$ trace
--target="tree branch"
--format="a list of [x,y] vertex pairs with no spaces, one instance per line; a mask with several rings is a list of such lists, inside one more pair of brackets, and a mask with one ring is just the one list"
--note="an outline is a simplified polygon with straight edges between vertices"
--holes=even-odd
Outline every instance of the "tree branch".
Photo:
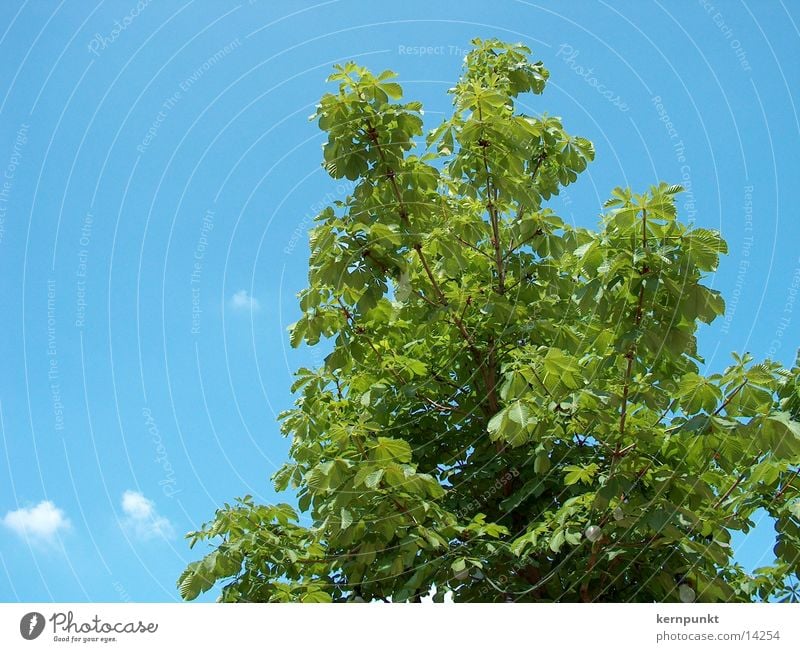
[[[375,145],[377,151],[382,162],[392,174],[389,176],[401,219],[408,224],[408,215],[400,192],[394,177],[394,172],[388,165],[378,138],[378,133],[367,119],[368,135]],[[448,301],[437,281],[424,254],[420,243],[415,243],[413,247],[440,302],[443,307],[449,306]],[[483,358],[459,316],[453,315],[456,326],[473,354],[479,367],[483,366]]]
[[[623,390],[619,429],[621,438],[625,433],[629,388],[636,348],[636,344],[634,342],[626,355],[627,359],[627,364],[623,384]],[[642,281],[639,292],[634,322],[636,329],[640,325],[643,314],[644,288],[644,281]],[[642,209],[642,241],[644,249],[647,250],[646,209]],[[646,273],[643,269],[640,273]]]
[[713,507],[715,509],[721,505],[731,494],[739,485],[744,478],[745,474],[744,472],[739,475],[737,479],[732,485],[716,502]]
[[457,235],[453,234],[453,237],[461,243],[477,252],[482,255],[487,257],[489,260],[493,260],[492,256],[478,247],[467,241],[463,239]]
[[[481,148],[482,157],[486,178],[487,210],[488,208],[492,231],[492,243],[495,253],[495,262],[498,279],[497,291],[501,295],[505,293],[505,274],[503,262],[502,246],[500,241],[499,222],[499,217],[496,204],[497,198],[497,193],[496,189],[493,190],[491,182],[491,175],[486,150],[491,143],[482,138],[477,142]],[[479,103],[478,108],[478,117],[480,122],[483,123],[482,112]]]
[[448,306],[448,301],[440,287],[432,271],[422,250],[422,245],[419,243],[414,243],[413,248],[417,253],[421,263],[432,286],[436,295],[439,299],[440,303],[444,306]]
[[715,411],[712,416],[718,415],[722,410],[726,408],[731,401],[748,382],[748,380],[746,379],[735,388],[724,401]]
[[535,238],[540,236],[544,234],[544,231],[541,229],[537,229],[532,235],[526,238],[519,243],[514,245],[509,248],[504,257],[504,260],[512,255],[523,246],[529,243]]
[[408,223],[408,215],[402,199],[400,191],[395,178],[396,174],[395,170],[389,166],[383,149],[378,139],[377,131],[369,120],[367,120],[367,134],[374,144],[379,157],[382,163],[387,170],[386,175],[389,179],[395,196],[398,202],[399,214],[403,222]]
[[[531,174],[531,181],[534,188],[536,183],[536,178],[538,175],[539,170],[542,164],[547,157],[547,152],[543,149],[536,157],[536,163],[534,168]],[[516,219],[520,219],[524,211],[522,204],[518,208],[516,215]]]
[[784,483],[782,487],[773,499],[773,502],[776,501],[782,497],[788,487],[792,485],[793,480],[800,474],[800,466],[794,471],[792,476]]

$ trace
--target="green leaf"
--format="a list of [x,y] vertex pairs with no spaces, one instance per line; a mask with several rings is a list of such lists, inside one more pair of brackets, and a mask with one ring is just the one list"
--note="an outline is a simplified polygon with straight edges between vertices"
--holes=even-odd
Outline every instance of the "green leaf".
[[364,481],[364,485],[369,488],[374,489],[379,485],[384,473],[384,469],[377,469],[365,477]]
[[178,581],[178,587],[181,597],[186,600],[194,600],[201,593],[209,590],[214,585],[216,578],[214,574],[216,566],[217,553],[215,552],[206,556],[202,561],[190,563],[187,568],[181,575]]
[[701,285],[695,285],[683,291],[684,303],[684,307],[692,318],[696,318],[708,324],[725,312],[725,304],[718,291],[711,290]]
[[332,603],[332,598],[329,594],[322,591],[316,590],[310,590],[301,597],[300,601],[304,603]]
[[493,435],[498,435],[498,439],[506,416],[505,410],[504,410],[497,413],[489,420],[487,428],[489,433]]
[[714,412],[718,404],[723,399],[723,392],[718,386],[692,371],[681,378],[676,395],[682,408],[690,415],[702,411],[710,414]]
[[187,569],[183,571],[178,581],[178,587],[181,598],[185,600],[193,600],[197,598],[201,592],[195,576],[193,564],[197,562],[192,562]]
[[561,547],[567,538],[563,529],[559,529],[554,532],[549,541],[549,547],[552,552],[557,553],[559,552]]
[[568,388],[573,389],[580,387],[583,384],[582,379],[582,370],[580,365],[576,360],[559,349],[553,348],[549,348],[543,360],[544,369],[546,378],[550,377],[558,380]]
[[427,374],[427,366],[422,362],[418,360],[408,358],[404,358],[405,367],[415,376],[423,376]]
[[412,455],[411,448],[407,441],[403,440],[384,437],[378,437],[377,443],[372,448],[375,461],[395,461],[403,463],[410,462]]
[[519,401],[514,402],[507,410],[508,418],[513,422],[527,429],[532,423],[530,411],[526,405]]
[[762,425],[769,448],[776,457],[787,459],[796,462],[800,457],[800,423],[793,421],[788,413],[782,412],[777,412],[764,418]]
[[516,401],[490,419],[487,428],[492,440],[503,440],[515,447],[520,446],[528,441],[538,422],[537,418],[532,415],[527,405],[520,401]]
[[566,473],[564,479],[565,485],[569,486],[581,482],[585,484],[591,484],[599,468],[595,462],[586,466],[566,465],[563,469]]
[[384,83],[379,86],[391,99],[400,99],[402,96],[402,89],[400,85],[396,83]]
[[536,454],[534,461],[534,469],[535,473],[542,475],[547,473],[551,467],[550,459],[546,452],[541,451]]
[[695,265],[704,271],[712,271],[717,268],[719,260],[719,254],[728,253],[727,245],[718,232],[700,228],[691,231],[684,235],[684,244],[687,252]]

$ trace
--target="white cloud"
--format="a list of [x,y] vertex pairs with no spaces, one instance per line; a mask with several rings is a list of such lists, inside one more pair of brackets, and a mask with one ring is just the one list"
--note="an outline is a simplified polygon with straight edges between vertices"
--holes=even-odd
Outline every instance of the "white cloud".
[[230,305],[234,310],[247,311],[257,311],[260,309],[260,305],[257,299],[249,295],[247,290],[242,289],[235,292],[230,301]]
[[122,496],[122,510],[127,515],[123,523],[124,527],[135,534],[139,538],[145,540],[156,538],[171,538],[174,534],[174,529],[169,520],[158,513],[153,502],[139,492],[128,490]]
[[70,529],[70,522],[63,511],[55,506],[53,502],[45,500],[30,508],[21,508],[8,512],[3,519],[3,524],[21,537],[43,542],[54,542],[59,531]]

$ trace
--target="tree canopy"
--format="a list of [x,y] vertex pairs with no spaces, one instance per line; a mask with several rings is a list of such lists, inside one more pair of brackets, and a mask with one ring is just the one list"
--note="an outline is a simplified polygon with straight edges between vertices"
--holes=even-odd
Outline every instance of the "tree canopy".
[[[640,193],[617,187],[604,205],[596,231],[567,223],[545,204],[578,177],[595,157],[591,141],[567,133],[558,117],[520,113],[519,97],[543,92],[550,74],[524,45],[476,39],[452,94],[453,114],[424,136],[422,103],[406,101],[393,71],[376,74],[353,63],[337,66],[314,117],[327,135],[323,163],[330,176],[354,181],[352,193],[322,210],[310,235],[309,286],[299,294],[301,317],[291,328],[291,344],[329,347],[324,365],[296,372],[296,406],[281,415],[281,431],[291,438],[290,459],[274,476],[275,489],[296,491],[296,504],[258,505],[249,495],[225,507],[188,539],[211,546],[204,558],[190,564],[178,581],[181,596],[191,600],[219,583],[223,601],[413,601],[431,593],[440,602],[449,591],[454,601],[751,601],[780,598],[789,577],[800,573],[800,369],[736,354],[723,373],[704,374],[696,330],[724,313],[723,297],[703,282],[728,248],[718,231],[680,222],[675,199],[682,187],[659,182]],[[752,529],[757,509],[774,518],[776,563],[748,574],[734,559],[730,533]]]

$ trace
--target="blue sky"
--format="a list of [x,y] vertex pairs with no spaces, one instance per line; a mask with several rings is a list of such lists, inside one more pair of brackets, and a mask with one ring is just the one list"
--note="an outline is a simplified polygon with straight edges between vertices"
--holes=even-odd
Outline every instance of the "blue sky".
[[[396,69],[409,97],[424,101],[429,127],[437,125],[471,37],[480,36],[527,42],[552,72],[545,95],[526,101],[528,112],[561,115],[568,130],[593,140],[598,156],[581,180],[550,205],[562,216],[584,226],[595,225],[600,205],[617,184],[640,189],[659,180],[691,187],[681,199],[681,216],[724,233],[731,251],[710,283],[728,298],[728,315],[702,331],[701,348],[710,369],[723,368],[732,349],[792,362],[800,342],[798,286],[800,229],[794,194],[800,174],[797,103],[800,8],[794,3],[687,0],[676,2],[452,2],[333,0],[325,2],[108,0],[96,3],[4,1],[0,9],[0,307],[5,331],[0,343],[0,519],[0,601],[176,601],[175,577],[199,551],[189,551],[181,535],[206,520],[221,503],[248,492],[262,502],[276,501],[268,479],[287,454],[274,417],[290,405],[291,370],[321,360],[320,352],[289,349],[285,328],[297,317],[295,295],[306,281],[306,228],[323,201],[347,193],[347,186],[328,179],[320,166],[322,134],[309,120],[332,64],[353,58],[374,69]],[[768,524],[740,544],[740,561],[752,567],[771,559]]]

